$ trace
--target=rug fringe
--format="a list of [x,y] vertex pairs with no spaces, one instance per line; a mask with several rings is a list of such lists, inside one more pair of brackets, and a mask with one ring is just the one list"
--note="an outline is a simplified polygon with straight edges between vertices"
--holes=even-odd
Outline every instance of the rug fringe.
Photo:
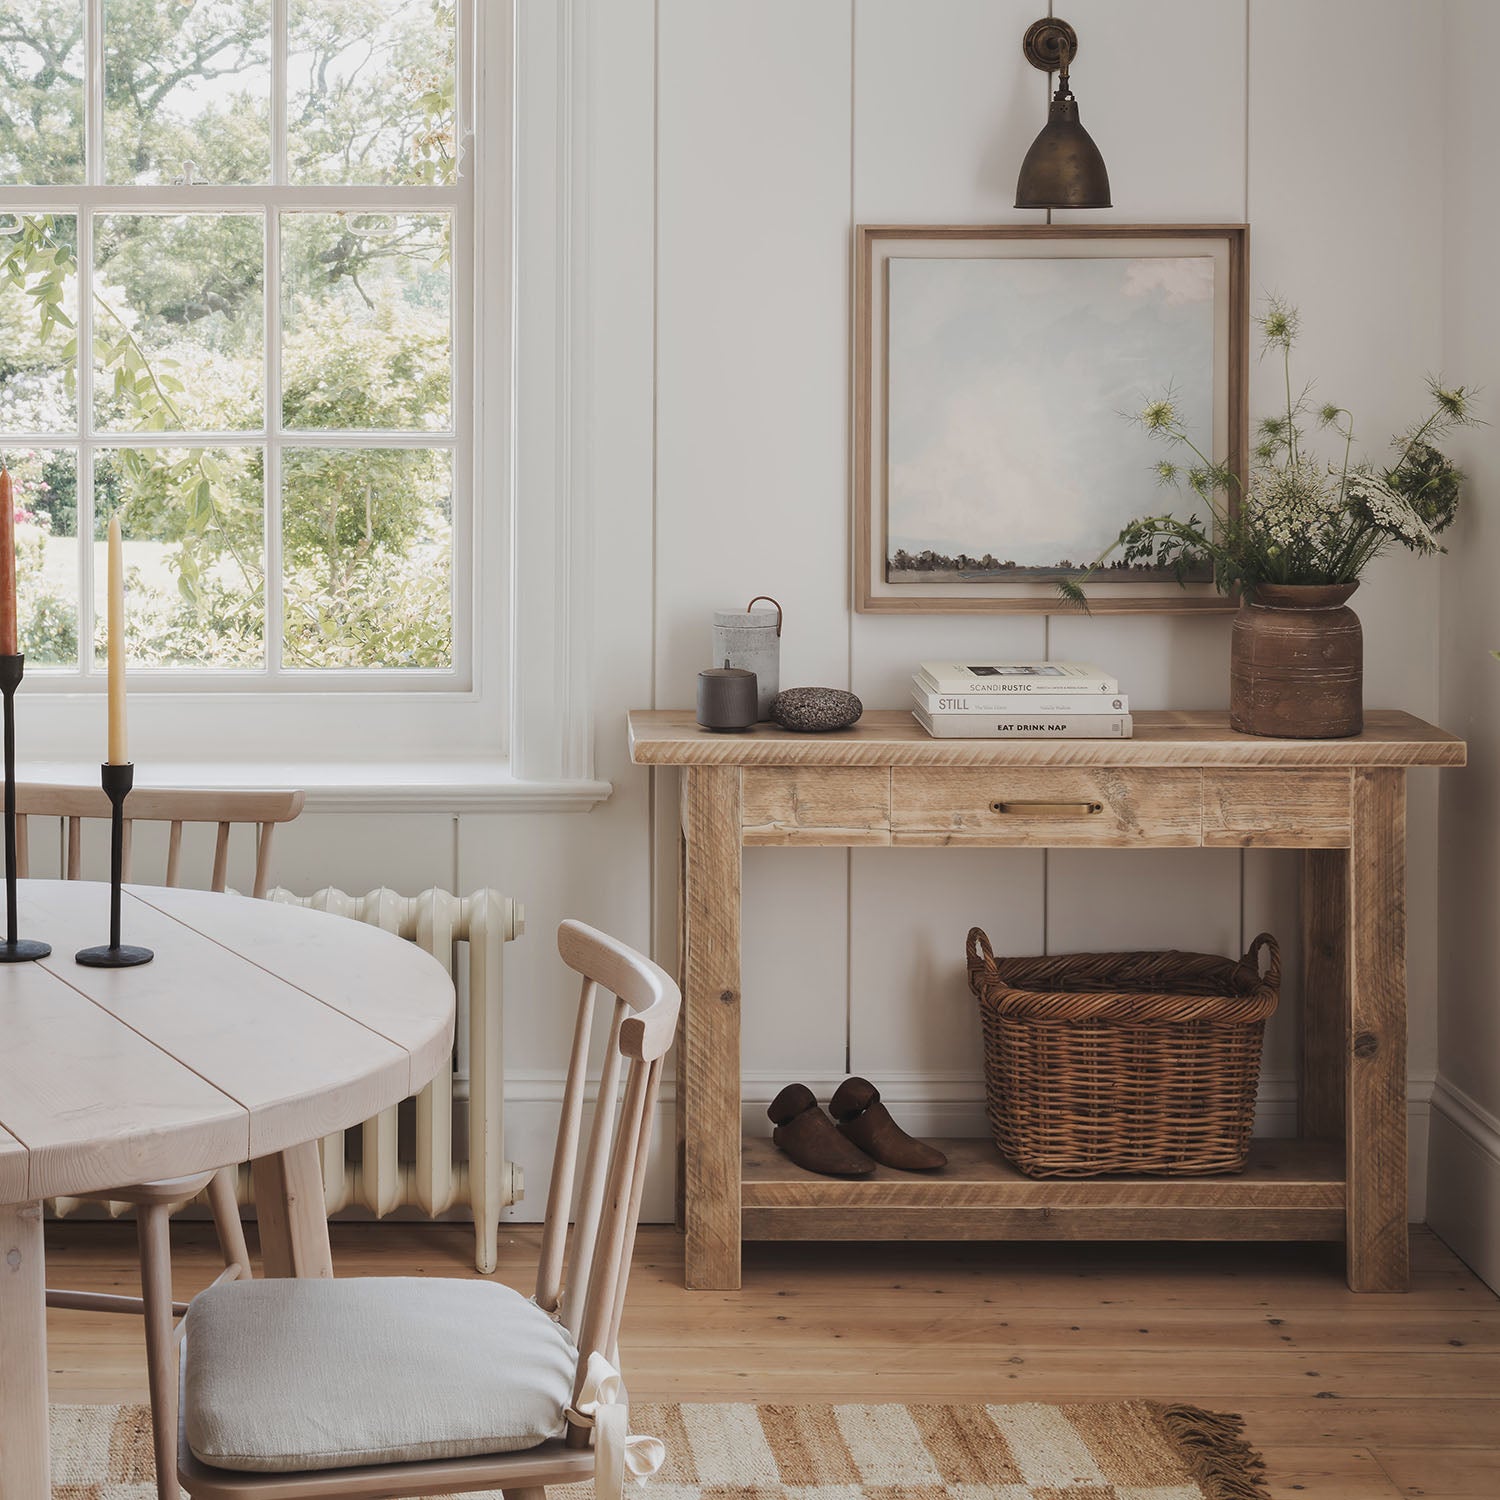
[[1177,1446],[1207,1500],[1265,1500],[1264,1460],[1242,1437],[1244,1420],[1236,1414],[1211,1412],[1191,1405],[1151,1403],[1164,1430]]

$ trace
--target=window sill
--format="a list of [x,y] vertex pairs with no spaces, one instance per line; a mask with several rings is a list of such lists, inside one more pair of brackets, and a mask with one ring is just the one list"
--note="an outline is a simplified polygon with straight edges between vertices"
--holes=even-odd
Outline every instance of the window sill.
[[[587,812],[612,795],[610,782],[588,779],[539,781],[516,778],[506,765],[489,762],[366,762],[290,763],[197,761],[188,763],[154,763],[137,767],[137,785],[159,787],[301,788],[306,794],[306,811],[349,813],[546,813]],[[20,778],[28,783],[95,784],[99,774],[97,763],[55,761],[25,765]]]

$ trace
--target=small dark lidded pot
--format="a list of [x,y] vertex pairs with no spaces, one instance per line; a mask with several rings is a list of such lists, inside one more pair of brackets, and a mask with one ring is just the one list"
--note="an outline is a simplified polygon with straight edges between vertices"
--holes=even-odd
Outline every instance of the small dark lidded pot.
[[772,706],[772,718],[782,728],[802,732],[828,732],[849,728],[861,717],[863,710],[861,700],[852,693],[831,688],[807,687],[790,689],[778,695]]
[[752,727],[758,720],[757,678],[755,672],[726,666],[702,670],[698,675],[696,694],[696,721],[702,728],[719,732],[742,732]]
[[1338,585],[1259,585],[1252,599],[1242,603],[1232,626],[1230,722],[1234,730],[1255,735],[1311,739],[1348,737],[1362,732],[1362,629],[1358,616],[1346,604],[1358,583]]

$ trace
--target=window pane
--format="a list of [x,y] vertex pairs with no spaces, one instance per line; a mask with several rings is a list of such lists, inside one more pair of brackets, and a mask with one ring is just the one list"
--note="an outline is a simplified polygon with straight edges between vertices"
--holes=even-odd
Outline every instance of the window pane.
[[77,220],[74,216],[0,214],[0,429],[13,433],[62,432],[76,427]]
[[452,462],[446,450],[366,449],[288,450],[283,459],[284,666],[306,668],[446,668],[452,664]]
[[127,632],[130,663],[137,666],[257,667],[264,663],[263,454],[259,448],[122,448],[96,453],[94,567],[96,661],[107,659],[103,618],[107,566],[105,542],[109,517],[118,509],[122,519],[127,585]]
[[96,428],[114,431],[226,431],[259,428],[263,409],[263,218],[256,214],[107,215],[94,217],[96,285],[94,351]]
[[84,180],[83,0],[0,0],[0,181],[24,184],[80,183]]
[[17,594],[20,645],[28,668],[74,666],[78,659],[77,454],[69,449],[21,449],[7,446],[2,450],[14,484],[17,559]]
[[456,180],[455,119],[456,8],[451,0],[288,0],[288,171],[293,183],[448,184]]
[[270,97],[270,0],[104,0],[105,97],[104,134],[106,180],[115,183],[168,183],[184,180],[190,161],[193,181],[218,184],[263,183],[270,177],[269,101]]
[[287,213],[282,216],[283,331],[282,370],[284,423],[288,428],[329,429],[443,430],[450,426],[451,381],[449,220],[447,215]]

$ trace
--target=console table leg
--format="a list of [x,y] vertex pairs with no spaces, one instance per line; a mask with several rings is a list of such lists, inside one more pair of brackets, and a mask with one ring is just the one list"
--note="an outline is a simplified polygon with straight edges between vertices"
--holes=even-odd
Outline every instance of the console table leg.
[[1340,1140],[1344,1135],[1347,1045],[1348,986],[1349,856],[1345,849],[1312,849],[1303,853],[1301,902],[1303,931],[1302,1048],[1299,1099],[1299,1135],[1311,1139]]
[[683,802],[684,866],[682,910],[684,1057],[678,1057],[678,1108],[683,1149],[682,1187],[686,1236],[685,1281],[690,1289],[731,1290],[740,1286],[741,1184],[740,1035],[741,779],[740,767],[695,766],[686,770]]
[[1351,849],[1349,855],[1347,1082],[1345,1117],[1347,1196],[1347,1276],[1355,1291],[1405,1291],[1408,1284],[1405,919],[1405,776],[1400,769],[1357,770],[1353,772]]

